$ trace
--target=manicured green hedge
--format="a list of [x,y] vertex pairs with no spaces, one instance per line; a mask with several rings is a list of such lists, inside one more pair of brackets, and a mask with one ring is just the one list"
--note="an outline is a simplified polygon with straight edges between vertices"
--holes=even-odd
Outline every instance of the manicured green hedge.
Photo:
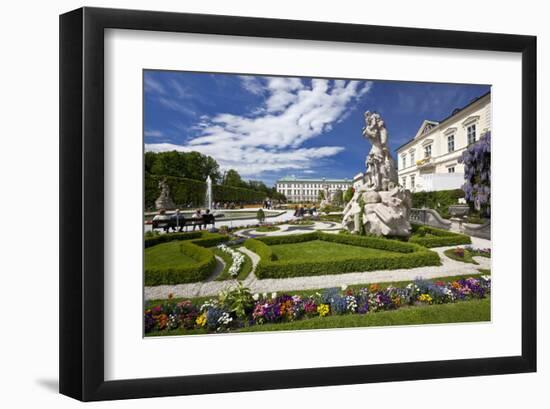
[[448,190],[424,192],[425,191],[412,193],[412,208],[420,208],[424,207],[437,210],[442,217],[448,217],[449,213],[448,209],[450,205],[456,204],[459,198],[464,198],[465,196],[463,189],[451,189],[453,190]]
[[[170,195],[176,206],[181,207],[186,205],[199,206],[204,206],[204,201],[206,189],[206,183],[202,181],[185,178],[170,176],[162,176],[145,173],[144,187],[145,189],[145,209],[154,209],[154,203],[160,194],[160,190],[158,185],[160,180],[165,179],[170,189]],[[261,202],[265,199],[266,193],[249,189],[229,186],[217,185],[212,185],[213,196],[216,201],[242,203],[257,203]]]
[[[414,244],[401,242],[387,239],[358,236],[329,234],[320,232],[298,235],[262,237],[258,239],[250,239],[245,242],[246,247],[260,256],[260,260],[255,273],[258,278],[280,278],[331,274],[340,273],[416,267],[434,265],[440,265],[440,259],[437,253]],[[382,250],[394,251],[401,254],[392,254],[388,255],[337,259],[326,261],[305,260],[301,261],[278,261],[268,245],[272,245],[306,242],[313,240],[322,240],[357,246],[374,248]]]
[[145,248],[175,240],[182,241],[180,249],[183,253],[197,261],[197,265],[193,266],[187,266],[176,268],[150,268],[145,270],[145,286],[152,286],[166,284],[177,284],[202,281],[209,277],[216,265],[214,254],[208,247],[212,247],[229,240],[229,236],[198,231],[200,232],[178,233],[169,233],[159,235],[145,239],[144,244]]
[[185,240],[193,240],[193,243],[202,247],[211,247],[227,241],[228,241],[230,236],[198,231],[197,232],[179,233],[174,233],[160,234],[153,237],[144,238],[144,247],[147,248],[159,244],[171,241],[178,240],[184,241]]
[[368,247],[377,249],[403,253],[408,253],[416,251],[419,249],[417,245],[401,241],[375,237],[352,235],[340,235],[325,233],[317,231],[310,233],[292,235],[263,237],[256,239],[269,245],[273,245],[305,242],[315,240],[321,240],[363,247]]
[[145,285],[149,286],[164,285],[168,284],[170,285],[201,281],[207,279],[214,269],[216,265],[216,261],[213,252],[210,250],[199,246],[189,241],[184,241],[180,244],[180,248],[183,253],[197,262],[195,266],[188,266],[165,268],[149,268],[145,270]]
[[262,260],[266,260],[273,261],[277,259],[275,255],[272,251],[270,247],[262,241],[255,239],[248,239],[244,242],[244,246],[258,255]]
[[[469,236],[444,230],[435,228],[428,226],[412,225],[413,234],[408,241],[429,248],[435,247],[450,246],[467,244],[471,244],[471,239]],[[424,233],[437,237],[422,236]]]
[[159,234],[155,236],[151,237],[146,237],[144,241],[144,247],[147,248],[159,244],[171,241],[178,240],[186,240],[197,239],[202,237],[202,232],[198,231],[197,232],[181,233],[175,233]]

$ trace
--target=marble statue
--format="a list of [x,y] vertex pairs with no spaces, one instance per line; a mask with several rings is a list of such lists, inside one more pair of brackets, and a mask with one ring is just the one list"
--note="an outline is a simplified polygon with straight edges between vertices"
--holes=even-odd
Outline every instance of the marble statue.
[[384,236],[409,237],[411,229],[409,221],[410,209],[412,204],[410,191],[404,189],[398,185],[398,179],[396,165],[388,146],[388,133],[383,120],[379,113],[367,111],[364,115],[365,123],[362,134],[372,145],[371,149],[365,160],[366,169],[363,184],[356,189],[352,198],[345,208],[342,223],[343,227],[356,234],[367,233]]
[[166,179],[160,180],[158,185],[161,190],[159,197],[155,201],[155,206],[157,210],[166,210],[175,208],[175,205],[173,201],[170,196],[170,189]]
[[321,200],[320,207],[321,209],[331,204],[332,202],[332,195],[329,189],[329,185],[325,183],[322,187],[323,189],[323,199]]

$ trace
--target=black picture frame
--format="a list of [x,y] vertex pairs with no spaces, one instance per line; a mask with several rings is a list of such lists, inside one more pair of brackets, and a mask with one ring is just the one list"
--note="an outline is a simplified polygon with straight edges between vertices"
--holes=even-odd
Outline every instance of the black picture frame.
[[[76,399],[88,401],[319,386],[532,372],[536,371],[536,132],[536,37],[532,36],[302,21],[211,15],[91,8],[80,8],[60,16],[60,349],[60,392]],[[275,38],[496,51],[521,53],[522,63],[522,189],[522,222],[521,355],[438,361],[333,367],[108,381],[104,377],[104,29],[121,29],[196,33]]]

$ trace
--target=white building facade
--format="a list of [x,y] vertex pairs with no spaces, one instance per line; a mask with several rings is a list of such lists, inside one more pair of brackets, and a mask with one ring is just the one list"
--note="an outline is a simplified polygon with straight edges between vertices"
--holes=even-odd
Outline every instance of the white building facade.
[[296,203],[301,202],[319,202],[319,191],[324,191],[326,185],[328,186],[329,192],[333,193],[339,190],[343,192],[352,186],[352,179],[329,179],[327,178],[311,179],[298,178],[291,176],[279,179],[276,183],[276,190],[286,196],[288,202],[292,202]]
[[489,92],[477,98],[461,109],[455,109],[452,115],[439,122],[426,120],[423,123],[414,138],[397,149],[399,183],[404,187],[412,191],[430,191],[454,189],[460,188],[464,182],[464,165],[457,162],[464,150],[471,144],[479,140],[482,135],[491,130],[491,94]]

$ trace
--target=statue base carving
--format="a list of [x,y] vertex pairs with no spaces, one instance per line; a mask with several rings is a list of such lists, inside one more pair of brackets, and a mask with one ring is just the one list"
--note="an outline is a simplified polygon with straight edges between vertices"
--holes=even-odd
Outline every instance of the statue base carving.
[[409,237],[411,232],[411,226],[409,220],[411,204],[412,204],[411,195],[410,191],[398,186],[386,191],[368,190],[365,184],[361,188],[357,189],[352,199],[345,207],[342,225],[347,230],[356,234],[369,233],[381,236]]

